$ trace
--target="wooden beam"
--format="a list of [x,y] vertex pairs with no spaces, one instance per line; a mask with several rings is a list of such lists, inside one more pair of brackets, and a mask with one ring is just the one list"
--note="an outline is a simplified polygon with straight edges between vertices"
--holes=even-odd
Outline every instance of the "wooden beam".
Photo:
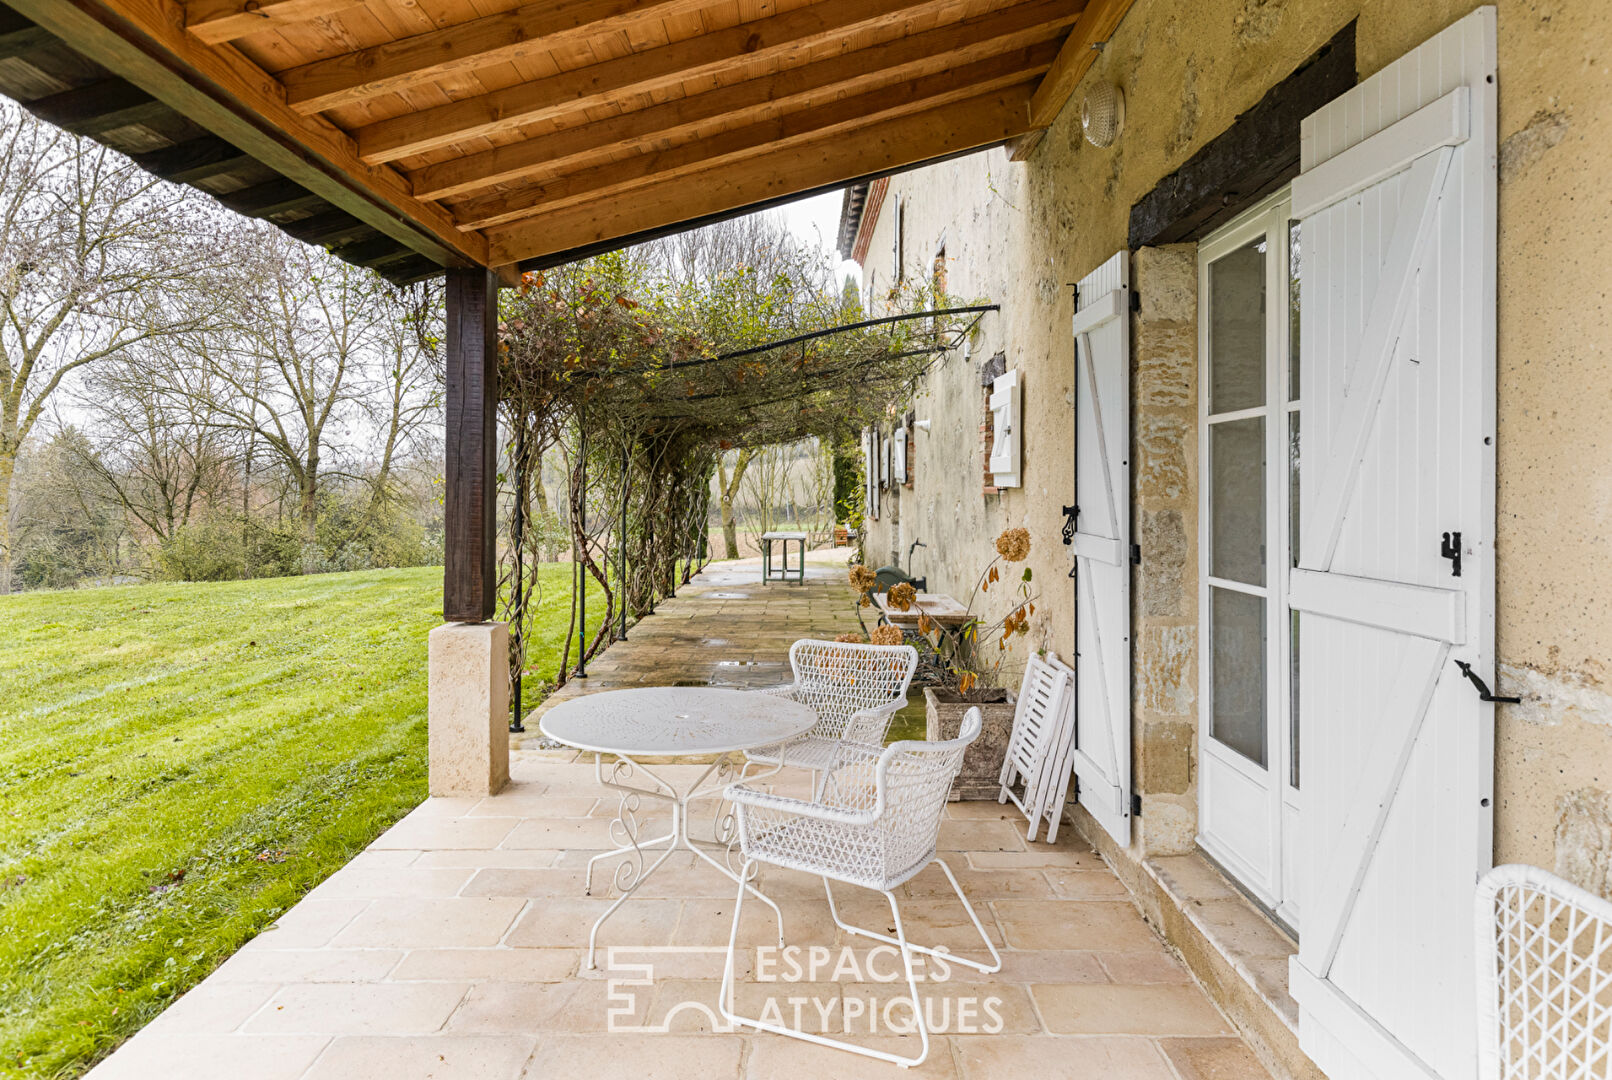
[[188,32],[206,44],[215,45],[269,30],[281,30],[361,5],[365,0],[188,0],[185,4],[185,25]]
[[176,183],[190,183],[232,171],[251,164],[254,160],[223,139],[209,135],[160,149],[129,155],[133,162],[153,174]]
[[364,222],[341,210],[331,210],[278,226],[287,234],[306,243],[321,245],[332,245],[375,235],[375,230]]
[[591,203],[645,184],[694,172],[704,172],[800,142],[820,143],[829,139],[859,140],[859,129],[876,126],[879,122],[1030,81],[1050,66],[1057,44],[1048,41],[1042,45],[991,58],[926,77],[840,99],[829,104],[680,145],[662,152],[639,154],[560,177],[546,183],[468,201],[453,208],[461,228],[486,228],[584,200]]
[[[1036,90],[1030,109],[1031,131],[1044,130],[1052,124],[1097,56],[1095,46],[1108,40],[1131,5],[1132,0],[1090,0],[1065,41],[1055,62]],[[1040,141],[1040,135],[1020,140],[1010,150],[1010,159],[1017,161],[1024,160]]]
[[145,123],[171,112],[168,107],[123,79],[109,78],[24,103],[26,109],[39,118],[77,135],[94,136],[121,127]]
[[860,130],[854,138],[834,137],[755,156],[738,166],[708,173],[695,172],[636,189],[627,197],[587,203],[541,214],[489,233],[491,258],[500,265],[637,234],[873,174],[895,170],[938,157],[998,144],[1027,130],[1031,82],[997,92],[888,121]]
[[228,208],[246,216],[266,218],[279,214],[303,210],[315,210],[324,206],[324,200],[291,181],[276,179],[215,197]]
[[497,332],[498,284],[492,273],[479,269],[450,269],[446,276],[444,540],[445,544],[444,617],[451,622],[482,622],[491,618],[495,610],[498,575],[496,556]]
[[850,32],[883,29],[892,37],[917,13],[949,7],[951,0],[825,0],[788,12],[444,105],[380,121],[353,130],[361,158],[372,163],[392,160],[446,147],[469,138],[486,136],[596,106],[613,104],[623,96],[680,88],[685,81],[722,71],[754,72],[782,57],[800,57],[813,45],[842,41]]
[[624,31],[635,24],[651,20],[657,21],[703,7],[709,0],[563,0],[559,3],[532,3],[510,11],[321,60],[280,72],[278,77],[286,89],[286,100],[296,111],[308,115],[431,82],[446,75],[540,54]]
[[185,12],[172,0],[6,0],[13,7],[80,52],[277,172],[441,265],[486,264],[486,244],[480,236],[459,232],[443,208],[414,199],[397,171],[362,164],[348,135],[319,118],[303,118],[284,105],[277,83],[233,49],[208,47],[183,30]]
[[799,67],[562,130],[555,133],[433,165],[408,174],[415,196],[424,199],[441,199],[508,182],[564,174],[587,161],[623,149],[694,134],[714,120],[738,121],[762,119],[825,92],[851,93],[956,66],[1033,44],[1079,17],[1066,0],[1033,0],[994,12]]

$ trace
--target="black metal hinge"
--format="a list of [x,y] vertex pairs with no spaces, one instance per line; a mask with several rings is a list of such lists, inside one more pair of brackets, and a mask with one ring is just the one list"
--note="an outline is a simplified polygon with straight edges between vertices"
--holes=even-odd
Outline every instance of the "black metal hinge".
[[1138,793],[1133,793],[1131,797],[1131,812],[1133,817],[1138,817],[1142,816],[1142,796]]
[[1076,518],[1079,513],[1078,505],[1066,505],[1061,508],[1065,519],[1061,532],[1063,544],[1067,546],[1072,544],[1073,537],[1076,527]]
[[1133,542],[1130,546],[1130,560],[1133,565],[1141,565],[1142,557],[1140,545]]
[[1456,659],[1455,664],[1478,691],[1480,701],[1498,703],[1520,704],[1522,699],[1518,697],[1498,696],[1494,695],[1484,680],[1472,670],[1470,664]]

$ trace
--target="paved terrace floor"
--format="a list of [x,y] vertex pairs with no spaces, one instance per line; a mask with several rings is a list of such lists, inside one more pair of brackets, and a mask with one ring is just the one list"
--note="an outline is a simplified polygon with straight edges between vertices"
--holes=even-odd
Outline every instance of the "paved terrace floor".
[[[583,968],[588,929],[609,898],[584,895],[583,868],[589,855],[607,848],[616,801],[602,797],[592,767],[561,753],[525,749],[514,754],[512,785],[495,798],[429,799],[89,1074],[95,1080],[380,1080],[683,1080],[931,1077],[992,1080],[1016,1076],[1159,1080],[1256,1080],[1267,1074],[1135,909],[1117,878],[1066,828],[1056,845],[1026,843],[1014,814],[993,803],[953,804],[939,841],[1002,954],[1003,971],[984,977],[959,966],[923,985],[928,1013],[937,1028],[927,1062],[912,1071],[775,1036],[728,1031],[712,1020],[734,896],[729,880],[684,852],[672,858],[603,930],[598,971]],[[758,584],[756,570],[718,565],[610,652],[586,686],[712,680],[745,686],[779,681],[788,640],[833,629],[849,612],[830,576],[795,592]],[[745,906],[740,1006],[793,1019],[797,1005],[807,1026],[849,1028],[869,1044],[910,1054],[916,1038],[890,1032],[906,1023],[900,983],[879,980],[891,963],[836,931],[814,878],[769,869],[760,884],[783,908],[789,941],[825,958],[814,980],[803,950],[799,982],[771,950],[770,914],[759,903]],[[931,867],[900,890],[909,935],[969,955],[983,952],[938,869]],[[846,917],[873,927],[889,925],[881,897],[845,887],[838,891]]]

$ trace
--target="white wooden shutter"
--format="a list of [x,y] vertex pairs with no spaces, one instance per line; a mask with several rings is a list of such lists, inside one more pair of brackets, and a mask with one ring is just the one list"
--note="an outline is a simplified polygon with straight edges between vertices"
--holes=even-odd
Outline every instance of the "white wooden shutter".
[[993,442],[989,464],[996,487],[1020,487],[1020,453],[1021,447],[1020,424],[1021,402],[1019,375],[1018,370],[1009,370],[994,380],[989,401],[993,424]]
[[1075,748],[1072,755],[1080,802],[1121,845],[1129,845],[1131,800],[1130,495],[1130,378],[1128,252],[1120,251],[1079,283],[1079,305],[1072,321],[1075,338],[1075,501],[1078,508],[1073,544],[1076,563]]
[[894,432],[892,438],[893,468],[893,481],[899,484],[904,484],[908,478],[907,447],[907,429],[903,427],[897,427]]
[[[1291,192],[1301,231],[1300,562],[1291,575],[1290,603],[1300,611],[1299,704],[1304,867],[1300,881],[1304,931],[1290,973],[1304,1051],[1334,1080],[1464,1080],[1476,1074],[1471,908],[1476,879],[1492,862],[1493,709],[1460,674],[1458,659],[1493,683],[1495,296],[1495,8],[1480,8],[1303,122],[1302,171]],[[1460,574],[1441,552],[1445,533],[1460,533]]]

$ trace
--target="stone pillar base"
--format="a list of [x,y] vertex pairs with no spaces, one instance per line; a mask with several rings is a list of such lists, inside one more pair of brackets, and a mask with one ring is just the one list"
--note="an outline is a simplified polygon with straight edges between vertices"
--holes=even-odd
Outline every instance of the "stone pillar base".
[[482,796],[498,793],[509,780],[509,738],[508,632],[506,623],[491,622],[474,624],[448,623],[431,630],[428,636],[428,734],[429,794],[433,796]]

